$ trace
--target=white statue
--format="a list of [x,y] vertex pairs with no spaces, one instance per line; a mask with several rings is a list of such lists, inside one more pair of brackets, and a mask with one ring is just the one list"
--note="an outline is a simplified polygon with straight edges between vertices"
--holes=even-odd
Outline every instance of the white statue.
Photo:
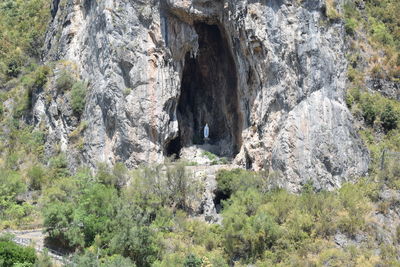
[[204,139],[207,140],[208,140],[209,136],[209,127],[207,123],[206,124],[204,128]]

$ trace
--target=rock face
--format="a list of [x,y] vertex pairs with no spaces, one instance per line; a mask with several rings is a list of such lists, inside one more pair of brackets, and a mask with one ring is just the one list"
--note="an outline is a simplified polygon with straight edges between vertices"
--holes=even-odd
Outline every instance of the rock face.
[[[202,131],[206,122],[210,125],[210,143],[217,155],[232,158],[236,165],[257,170],[265,167],[277,173],[277,183],[293,191],[299,190],[305,181],[312,180],[317,187],[329,189],[339,186],[344,181],[367,171],[369,157],[352,124],[352,118],[343,101],[347,65],[344,53],[344,30],[341,22],[330,21],[324,16],[325,5],[323,0],[290,1],[286,0],[263,1],[249,0],[105,0],[101,1],[79,0],[53,1],[53,20],[48,30],[45,59],[49,61],[62,60],[73,62],[81,77],[89,83],[90,91],[87,96],[85,110],[81,120],[88,124],[84,136],[83,161],[93,167],[99,160],[112,164],[120,160],[132,168],[144,162],[160,162],[167,156],[180,153],[182,148],[203,144]],[[61,131],[66,137],[72,129],[65,126]],[[51,114],[46,114],[46,122]]]

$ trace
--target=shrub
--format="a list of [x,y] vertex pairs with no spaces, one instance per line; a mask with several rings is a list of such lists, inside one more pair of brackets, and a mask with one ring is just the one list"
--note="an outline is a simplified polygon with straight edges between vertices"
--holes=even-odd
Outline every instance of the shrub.
[[45,178],[45,170],[39,165],[34,165],[28,170],[27,174],[29,181],[29,185],[30,189],[35,190],[40,190],[44,182]]
[[167,166],[166,179],[166,185],[168,189],[169,193],[168,193],[172,206],[182,209],[187,211],[191,209],[191,199],[194,198],[197,200],[201,197],[202,185],[192,180],[190,176],[186,172],[184,164],[176,164],[178,165]]
[[357,21],[353,18],[346,18],[345,21],[345,27],[346,33],[350,35],[354,35],[355,33],[355,32],[357,25]]
[[69,175],[67,158],[66,158],[65,154],[62,153],[49,159],[50,178],[53,179],[55,179],[65,177]]
[[75,83],[72,87],[71,96],[71,106],[74,112],[79,115],[83,112],[85,105],[85,100],[87,88],[85,83],[80,81]]
[[206,157],[211,161],[214,161],[218,159],[218,157],[214,154],[208,151],[205,151],[201,154]]
[[186,172],[184,163],[178,163],[165,166],[166,168],[162,171],[163,165],[159,165],[151,166],[137,170],[134,174],[131,188],[136,199],[143,205],[148,205],[160,207],[163,206],[171,207],[174,209],[182,209],[187,211],[191,211],[192,204],[201,200],[204,185],[201,181],[197,181]]
[[342,231],[347,233],[351,235],[354,235],[365,227],[365,216],[369,208],[369,204],[368,199],[365,197],[365,193],[359,185],[349,184],[345,184],[339,190],[339,196],[341,203],[344,208],[344,211],[342,211],[340,220],[339,221],[339,227]]
[[26,187],[22,180],[21,176],[18,172],[0,168],[0,205],[2,209],[0,209],[0,215],[3,211],[4,213],[4,208],[5,208],[10,205],[17,195],[26,191]]
[[50,68],[47,66],[40,66],[34,73],[34,84],[33,84],[35,88],[39,88],[43,87],[46,83],[48,79],[48,76],[50,72]]
[[325,13],[326,17],[332,20],[335,20],[340,18],[340,15],[337,10],[335,5],[335,1],[333,0],[325,0]]
[[120,162],[117,162],[112,169],[108,167],[105,163],[102,163],[98,164],[98,171],[96,177],[98,181],[106,185],[110,185],[115,187],[115,188],[119,190],[123,188],[122,187],[126,185],[128,178],[128,170],[124,164]]
[[75,82],[75,80],[69,72],[65,70],[62,70],[56,80],[56,88],[58,92],[61,92],[66,91],[71,89]]
[[202,263],[203,263],[202,259],[193,254],[189,254],[186,258],[183,266],[186,267],[202,267]]
[[276,243],[282,233],[279,226],[267,210],[262,209],[262,205],[265,200],[261,194],[253,189],[245,191],[239,191],[233,196],[229,206],[224,210],[223,214],[224,220],[223,219],[224,231],[223,229],[225,250],[231,259],[240,258],[245,260],[245,262],[253,262],[263,254],[265,250],[271,249]]
[[387,132],[396,128],[397,128],[398,119],[398,115],[394,110],[393,106],[389,103],[388,102],[385,106],[385,108],[381,115],[381,117],[382,125],[385,131]]
[[372,126],[377,116],[378,111],[377,110],[372,98],[368,96],[366,96],[363,100],[362,98],[361,107],[361,108],[363,112],[363,116],[365,120],[365,121],[368,125]]
[[394,40],[392,35],[391,34],[388,30],[385,24],[376,20],[372,19],[372,24],[371,33],[374,39],[379,42],[386,45],[392,45],[394,44]]
[[80,255],[75,255],[72,260],[72,262],[73,263],[65,265],[68,267],[72,267],[76,266],[83,267],[95,267],[93,266],[100,267],[135,267],[136,265],[130,260],[119,255],[117,255],[107,256],[103,258],[99,258],[99,255],[90,250],[86,250],[84,254]]
[[20,88],[19,96],[16,97],[16,104],[13,108],[13,118],[17,119],[25,115],[30,108],[32,103],[31,102],[31,94],[30,90],[22,87],[23,88]]
[[216,181],[217,179],[217,195],[219,194],[222,199],[227,199],[234,193],[240,190],[246,190],[250,188],[254,188],[261,191],[265,191],[267,186],[267,181],[257,173],[240,169],[236,169],[232,170],[220,170],[217,174]]
[[24,55],[20,49],[16,49],[10,54],[6,60],[7,69],[7,73],[8,77],[12,78],[16,78],[21,73],[22,69],[22,68],[27,60],[26,56]]
[[346,104],[348,108],[351,108],[354,102],[354,98],[352,94],[349,92],[347,92],[345,102],[346,100]]
[[0,260],[1,266],[8,267],[16,266],[18,264],[27,264],[23,266],[31,266],[35,263],[37,258],[36,259],[35,250],[32,248],[25,248],[18,245],[11,241],[0,241]]

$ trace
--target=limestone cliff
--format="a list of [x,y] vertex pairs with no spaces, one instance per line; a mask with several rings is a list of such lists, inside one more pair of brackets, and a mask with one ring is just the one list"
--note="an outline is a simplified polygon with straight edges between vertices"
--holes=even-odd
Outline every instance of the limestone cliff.
[[[347,63],[345,57],[344,28],[340,20],[329,20],[325,15],[326,6],[323,0],[290,1],[286,0],[70,0],[63,1],[54,0],[52,11],[53,19],[49,28],[45,45],[47,61],[67,60],[82,79],[88,82],[90,90],[87,96],[85,110],[80,120],[87,123],[81,155],[83,162],[92,166],[101,160],[112,164],[120,160],[130,167],[149,162],[160,162],[167,156],[179,154],[189,147],[203,145],[202,130],[207,122],[210,126],[210,140],[208,145],[203,147],[220,156],[231,158],[239,166],[255,169],[268,169],[277,173],[277,184],[296,192],[310,178],[317,188],[331,189],[350,179],[367,171],[369,156],[353,126],[351,115],[344,102]],[[35,112],[38,122],[44,120],[49,128],[50,140],[62,141],[62,150],[72,151],[70,136],[77,126],[77,122],[59,108],[53,112],[49,112],[57,101],[57,96],[46,102],[43,95],[37,95],[35,105]],[[340,0],[336,6],[340,12]]]

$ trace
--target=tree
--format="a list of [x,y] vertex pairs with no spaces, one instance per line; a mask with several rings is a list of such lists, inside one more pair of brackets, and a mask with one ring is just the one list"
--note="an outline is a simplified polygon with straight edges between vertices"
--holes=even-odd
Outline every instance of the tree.
[[159,249],[157,245],[155,232],[149,227],[151,222],[151,214],[149,214],[134,203],[132,203],[127,199],[122,201],[118,209],[118,213],[112,222],[111,239],[109,245],[111,254],[115,253],[119,253],[123,256],[131,259],[135,262],[137,266],[144,266],[142,267],[150,266],[157,258]]
[[366,97],[366,98],[362,100],[361,107],[363,112],[363,116],[365,120],[365,122],[369,125],[373,125],[376,118],[377,114],[378,113],[374,104],[371,97]]
[[397,128],[398,118],[398,114],[396,114],[395,110],[394,110],[392,105],[388,103],[389,104],[386,104],[385,108],[381,115],[381,117],[382,125],[386,133],[387,132]]

